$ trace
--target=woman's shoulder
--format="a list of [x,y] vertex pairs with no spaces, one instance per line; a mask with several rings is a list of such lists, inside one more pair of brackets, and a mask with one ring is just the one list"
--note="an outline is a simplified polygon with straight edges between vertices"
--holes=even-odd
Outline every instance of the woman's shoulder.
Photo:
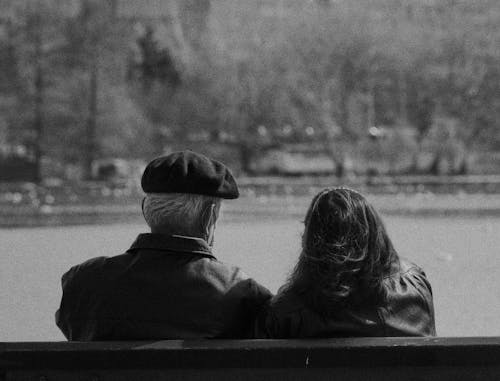
[[396,335],[412,336],[415,335],[435,335],[434,320],[434,314],[432,290],[430,283],[425,273],[421,267],[403,258],[398,263],[394,264],[390,275],[384,279],[384,283],[387,294],[386,302],[380,309],[382,317],[391,336]]
[[306,307],[303,301],[303,299],[295,289],[286,285],[280,288],[276,294],[271,300],[269,304],[269,309],[283,315],[289,314],[293,314],[305,309]]
[[384,278],[384,283],[389,294],[391,291],[402,292],[406,291],[411,293],[412,290],[421,294],[424,298],[432,297],[432,289],[426,274],[422,268],[416,264],[404,258],[399,258],[399,260],[394,263],[391,268],[390,274]]
[[393,262],[390,272],[386,279],[391,278],[396,278],[402,276],[411,276],[413,275],[426,276],[424,271],[421,267],[407,259],[403,257],[399,257],[398,260]]
[[292,290],[285,286],[279,289],[277,293],[270,301],[265,308],[261,310],[254,324],[254,338],[288,338],[296,336],[296,328],[301,325],[296,323],[301,322],[301,317],[305,307],[300,297]]

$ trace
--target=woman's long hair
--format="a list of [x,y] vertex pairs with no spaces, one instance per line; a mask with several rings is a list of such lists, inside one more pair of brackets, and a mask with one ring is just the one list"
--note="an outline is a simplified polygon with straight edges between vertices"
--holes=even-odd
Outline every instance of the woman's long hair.
[[390,273],[392,264],[399,259],[381,219],[376,211],[361,194],[346,188],[325,189],[314,197],[306,215],[304,233],[302,239],[302,252],[298,262],[285,288],[294,290],[303,298],[304,302],[319,312],[327,315],[335,311],[340,306],[376,303],[384,300],[386,294],[382,281]]

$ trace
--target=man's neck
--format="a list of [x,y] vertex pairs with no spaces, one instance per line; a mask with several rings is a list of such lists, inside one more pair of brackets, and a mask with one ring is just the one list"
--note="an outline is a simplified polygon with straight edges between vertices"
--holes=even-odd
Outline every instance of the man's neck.
[[179,230],[179,231],[174,230],[160,229],[151,229],[151,233],[154,234],[158,234],[171,236],[175,235],[188,237],[192,237],[205,240],[207,242],[209,242],[209,238],[204,234],[202,234],[184,231]]

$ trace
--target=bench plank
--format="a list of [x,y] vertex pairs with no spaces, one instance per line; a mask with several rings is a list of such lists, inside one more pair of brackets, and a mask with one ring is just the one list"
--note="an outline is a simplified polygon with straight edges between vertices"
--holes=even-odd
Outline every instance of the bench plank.
[[467,337],[463,338],[350,338],[307,340],[222,340],[188,341],[173,340],[149,342],[92,342],[88,343],[68,342],[40,343],[0,343],[0,374],[7,380],[43,380],[76,379],[123,380],[142,379],[158,380],[165,379],[220,379],[310,379],[385,380],[453,380],[500,379],[500,337]]

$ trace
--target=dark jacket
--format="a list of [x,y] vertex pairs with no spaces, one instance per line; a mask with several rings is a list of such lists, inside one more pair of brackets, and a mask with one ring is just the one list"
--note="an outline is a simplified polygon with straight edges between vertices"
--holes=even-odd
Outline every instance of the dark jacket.
[[251,332],[251,326],[259,309],[271,298],[269,291],[244,275],[238,268],[228,266],[216,260],[205,241],[197,238],[154,234],[140,234],[127,253],[113,257],[98,257],[71,268],[62,278],[63,295],[60,307],[56,314],[56,323],[68,339],[81,341],[102,340],[185,339],[196,338],[246,338]]
[[362,305],[339,308],[328,316],[324,316],[316,312],[308,306],[301,296],[296,294],[291,288],[282,288],[272,300],[268,309],[261,312],[255,326],[255,336],[262,338],[302,338],[372,336],[431,336],[435,335],[434,313],[431,287],[424,272],[417,266],[401,259],[399,263],[394,264],[390,276],[386,277],[384,281],[388,296],[385,302],[375,304],[368,301]]

